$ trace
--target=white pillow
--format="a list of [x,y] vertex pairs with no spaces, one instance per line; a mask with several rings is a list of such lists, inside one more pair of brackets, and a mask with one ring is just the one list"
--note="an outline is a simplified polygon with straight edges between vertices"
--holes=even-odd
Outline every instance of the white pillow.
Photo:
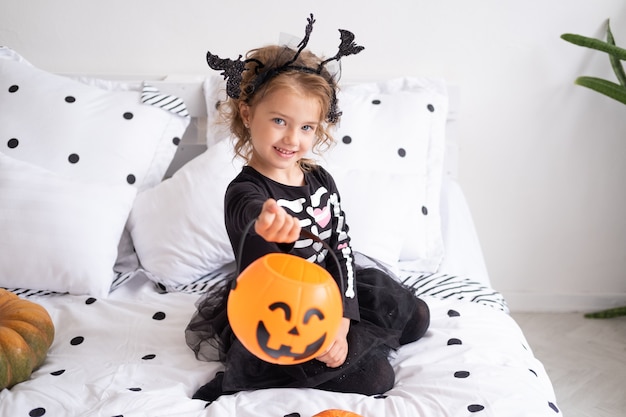
[[187,284],[233,261],[234,257],[224,223],[224,196],[228,184],[241,171],[242,163],[240,159],[233,160],[234,152],[230,141],[222,140],[186,164],[171,177],[153,188],[139,193],[129,219],[128,226],[142,267],[150,274],[152,279],[168,287]]
[[[348,226],[353,250],[369,255],[386,264],[389,268],[393,269],[397,266],[399,254],[405,241],[406,226],[403,221],[393,221],[393,219],[407,219],[411,214],[411,208],[417,204],[417,193],[407,193],[406,190],[414,186],[418,178],[409,174],[397,174],[355,169],[347,172],[339,178],[337,185],[340,191],[342,208],[346,214],[346,222]],[[390,207],[393,207],[393,214],[389,213]],[[367,221],[366,226],[361,223]]]
[[7,288],[26,288],[107,297],[114,275],[113,268],[117,255],[117,246],[137,190],[129,185],[85,182],[65,177],[28,163],[14,159],[0,153],[0,248],[0,286]]
[[[415,271],[435,272],[444,255],[440,213],[439,209],[445,147],[445,127],[448,110],[448,102],[445,84],[442,80],[419,78],[400,78],[374,83],[368,83],[345,86],[338,94],[339,107],[343,113],[340,124],[333,134],[338,144],[325,154],[321,162],[334,175],[346,209],[346,218],[352,234],[363,235],[355,241],[355,250],[361,251],[359,246],[369,249],[361,252],[385,262],[409,261]],[[383,219],[388,232],[393,231],[401,244],[395,254],[390,253],[391,247],[382,248],[380,244],[383,234],[361,232],[371,230],[373,218],[366,211],[353,209],[370,203],[379,198],[377,217]],[[353,175],[354,170],[363,171],[361,175]]]
[[[84,77],[75,79],[50,73],[35,67],[16,52],[6,47],[0,48],[0,151],[14,158],[37,165],[63,175],[82,180],[131,184],[141,190],[154,186],[161,181],[174,156],[181,138],[189,123],[184,103],[176,97],[162,95],[150,87]],[[119,259],[115,270],[120,273],[132,273],[138,264],[127,230],[119,244]]]
[[179,142],[189,122],[189,118],[180,116],[157,106],[142,103],[142,91],[114,83],[97,82],[93,80],[89,83],[50,73],[33,66],[13,50],[0,46],[0,151],[14,158],[38,165],[57,173],[84,180],[107,181],[132,184],[140,189],[151,187],[161,181],[176,151]]

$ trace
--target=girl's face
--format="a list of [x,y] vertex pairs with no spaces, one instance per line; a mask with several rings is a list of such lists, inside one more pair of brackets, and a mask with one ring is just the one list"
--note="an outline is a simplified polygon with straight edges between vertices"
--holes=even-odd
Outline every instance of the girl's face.
[[250,130],[252,149],[252,155],[248,164],[264,175],[278,182],[289,185],[303,185],[304,177],[297,161],[306,156],[316,142],[316,131],[320,122],[321,107],[318,101],[312,96],[287,88],[279,88],[266,95],[252,107],[242,103],[240,108],[242,119]]

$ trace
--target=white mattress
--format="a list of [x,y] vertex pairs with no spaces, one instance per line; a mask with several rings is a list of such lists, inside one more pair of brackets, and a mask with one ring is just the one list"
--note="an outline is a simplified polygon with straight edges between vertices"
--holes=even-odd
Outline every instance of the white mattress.
[[[560,416],[551,383],[542,365],[534,356],[519,327],[507,313],[501,295],[490,288],[478,242],[462,193],[456,184],[448,184],[445,198],[452,203],[445,205],[447,257],[437,274],[421,276],[406,272],[402,277],[420,293],[431,309],[431,325],[424,338],[399,349],[391,359],[397,373],[395,387],[384,395],[372,397],[307,389],[269,389],[223,396],[207,407],[205,401],[190,399],[194,392],[223,367],[219,362],[199,362],[185,343],[184,330],[195,309],[198,292],[160,294],[152,283],[139,276],[126,283],[105,299],[66,295],[34,296],[29,298],[43,305],[50,312],[56,327],[56,337],[45,362],[28,380],[0,393],[0,416],[181,416],[284,416],[298,414],[302,417],[309,417],[325,409],[344,409],[366,416]],[[455,282],[454,289],[445,287],[451,280]]]

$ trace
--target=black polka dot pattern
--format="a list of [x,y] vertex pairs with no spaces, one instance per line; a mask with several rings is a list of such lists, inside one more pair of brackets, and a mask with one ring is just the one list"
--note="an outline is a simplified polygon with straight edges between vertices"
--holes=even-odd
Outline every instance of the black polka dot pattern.
[[16,138],[11,138],[7,143],[8,148],[11,149],[17,148],[19,144],[19,140]]
[[72,339],[71,338],[70,344],[73,346],[77,346],[83,343],[85,339],[84,338],[83,336],[77,336]]
[[[7,141],[7,146],[9,149],[13,149],[17,148],[19,144],[19,140],[16,138],[12,138]],[[71,164],[77,164],[80,159],[80,155],[73,153],[68,156],[67,160]],[[77,100],[75,96],[71,95],[64,96],[64,101],[69,104],[76,103]],[[134,174],[129,174],[126,179],[128,184],[133,185],[136,183],[136,178]],[[123,112],[123,118],[127,120],[131,120],[134,118],[134,114],[131,112]],[[16,93],[19,89],[19,85],[11,85],[8,89],[8,93]],[[172,139],[172,143],[177,146],[180,144],[181,140],[179,137],[175,137]]]
[[[453,375],[455,379],[464,380],[470,378],[471,374],[468,370],[457,370]],[[485,407],[479,404],[471,404],[467,406],[467,410],[472,413],[483,411]],[[449,309],[446,314],[451,319],[455,319],[461,316],[461,315],[457,310]],[[462,341],[457,338],[450,338],[447,343],[448,346],[462,345]]]
[[472,413],[474,413],[479,412],[484,410],[486,408],[482,405],[476,404],[472,404],[467,407],[467,409]]
[[[2,63],[0,90],[0,107],[5,118],[11,119],[12,123],[0,123],[0,152],[15,160],[40,167],[55,174],[89,183],[108,184],[129,184],[135,187],[150,187],[158,184],[172,159],[190,121],[185,103],[177,97],[161,93],[161,103],[145,102],[143,84],[113,81],[102,83],[96,79],[65,77],[37,68],[21,59],[18,52],[5,54],[5,47],[1,47]],[[111,216],[102,220],[112,220]],[[43,114],[47,117],[34,117]]]
[[158,311],[160,312],[156,312],[152,317],[153,319],[158,321],[163,320],[166,318],[166,314],[164,312]]
[[[346,145],[352,144],[355,139],[350,134],[342,135],[341,142]],[[406,158],[408,154],[407,148],[403,147],[399,147],[396,151],[397,157],[402,158]],[[384,107],[384,102],[380,99],[376,98],[371,100],[371,104],[377,107],[379,106]],[[433,113],[435,109],[434,105],[428,104],[426,108],[428,112]],[[383,140],[386,138],[377,138]],[[356,139],[358,142],[358,137]]]
[[[74,164],[79,163],[80,157],[77,153],[73,153],[68,156],[67,160],[70,164]],[[12,138],[7,141],[7,146],[9,149],[13,149],[17,148],[19,144],[19,140],[16,138]],[[76,96],[69,95],[64,98],[65,103],[76,103]],[[127,177],[127,184],[133,185],[136,181],[136,177],[130,173]],[[19,90],[19,86],[13,85],[8,88],[9,93],[14,93]],[[131,112],[127,112],[122,115],[126,120],[131,120],[134,116]],[[173,143],[177,146],[180,142],[180,138],[174,136]]]
[[[453,373],[453,377],[459,380],[472,380],[472,373],[467,370],[459,370]],[[473,403],[467,406],[467,411],[473,414],[478,413],[486,410],[485,404]],[[461,317],[461,313],[454,309],[449,309],[446,314],[450,320],[456,320]],[[461,345],[463,344],[461,340],[457,338],[450,338],[447,342],[447,346]],[[552,402],[548,401],[548,407],[556,413],[560,413],[558,407]],[[528,369],[536,378],[539,375],[532,369]],[[525,349],[527,348],[523,346]]]
[[[42,407],[37,407],[29,411],[29,416],[44,416],[46,413],[46,409]],[[70,341],[70,345],[75,346],[83,344],[86,338],[82,336],[75,336]],[[158,311],[151,316],[152,320],[160,321],[164,320],[167,316],[165,312],[161,311]],[[97,302],[97,298],[91,297],[87,297],[84,302],[85,306],[94,306]],[[142,356],[140,360],[147,361],[154,360],[157,356],[155,353],[150,353]],[[57,377],[61,377],[66,373],[66,369],[58,369],[58,370],[50,372],[50,375]],[[143,391],[143,388],[136,386],[128,386],[125,390],[138,393]],[[120,413],[117,417],[124,417]]]
[[46,413],[46,412],[45,408],[39,407],[38,408],[32,409],[29,413],[29,417],[40,417],[45,415]]

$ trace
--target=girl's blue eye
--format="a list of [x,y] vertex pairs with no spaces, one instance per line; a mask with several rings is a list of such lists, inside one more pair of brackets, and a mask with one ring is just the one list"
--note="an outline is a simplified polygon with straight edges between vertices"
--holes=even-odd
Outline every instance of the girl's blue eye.
[[274,118],[274,122],[277,124],[281,125],[285,124],[284,120],[280,118]]
[[308,131],[314,130],[314,128],[313,127],[309,125],[306,125],[302,127],[303,130]]

